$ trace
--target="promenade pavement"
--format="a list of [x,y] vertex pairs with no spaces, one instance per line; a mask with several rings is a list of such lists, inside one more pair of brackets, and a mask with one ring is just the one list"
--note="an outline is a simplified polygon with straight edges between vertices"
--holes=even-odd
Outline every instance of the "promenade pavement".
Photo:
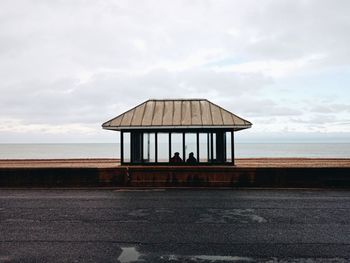
[[[350,168],[350,158],[239,158],[235,160],[235,167],[240,168]],[[120,166],[120,159],[97,159],[92,158],[90,159],[0,159],[0,169],[9,168],[82,168],[116,168]]]

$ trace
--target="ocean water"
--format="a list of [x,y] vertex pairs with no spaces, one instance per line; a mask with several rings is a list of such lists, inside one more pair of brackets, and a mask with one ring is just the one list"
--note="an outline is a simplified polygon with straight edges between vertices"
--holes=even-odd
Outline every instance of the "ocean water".
[[[71,144],[0,144],[0,159],[39,159],[62,158],[119,158],[120,152],[120,145],[117,143],[93,143],[75,144],[69,143]],[[262,157],[305,157],[314,158],[318,157],[333,158],[350,158],[350,143],[235,143],[235,158]]]

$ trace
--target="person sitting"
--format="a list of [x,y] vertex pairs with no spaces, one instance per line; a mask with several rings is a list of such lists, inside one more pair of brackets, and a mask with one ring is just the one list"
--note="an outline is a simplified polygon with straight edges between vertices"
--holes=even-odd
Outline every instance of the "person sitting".
[[186,163],[192,164],[197,163],[197,159],[194,157],[194,153],[192,151],[189,155],[189,157],[186,161]]
[[181,163],[182,161],[181,156],[180,158],[179,152],[175,152],[173,157],[171,157],[170,162],[173,163]]

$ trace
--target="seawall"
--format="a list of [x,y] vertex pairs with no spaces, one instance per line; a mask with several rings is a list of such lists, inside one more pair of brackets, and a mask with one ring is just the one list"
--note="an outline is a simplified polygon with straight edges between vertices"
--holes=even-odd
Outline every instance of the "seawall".
[[284,188],[308,188],[312,187],[323,188],[333,187],[338,188],[350,188],[350,159],[317,159],[295,158],[261,158],[259,159],[237,159],[237,166],[121,166],[117,159],[78,159],[56,160],[0,160],[0,187],[124,187],[261,187]]

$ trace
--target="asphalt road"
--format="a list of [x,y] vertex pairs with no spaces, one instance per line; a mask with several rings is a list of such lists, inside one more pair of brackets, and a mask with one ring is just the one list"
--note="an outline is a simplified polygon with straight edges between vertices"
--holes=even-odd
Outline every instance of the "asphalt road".
[[187,189],[151,190],[0,190],[0,262],[190,262],[350,262],[350,191],[312,190],[223,190]]

